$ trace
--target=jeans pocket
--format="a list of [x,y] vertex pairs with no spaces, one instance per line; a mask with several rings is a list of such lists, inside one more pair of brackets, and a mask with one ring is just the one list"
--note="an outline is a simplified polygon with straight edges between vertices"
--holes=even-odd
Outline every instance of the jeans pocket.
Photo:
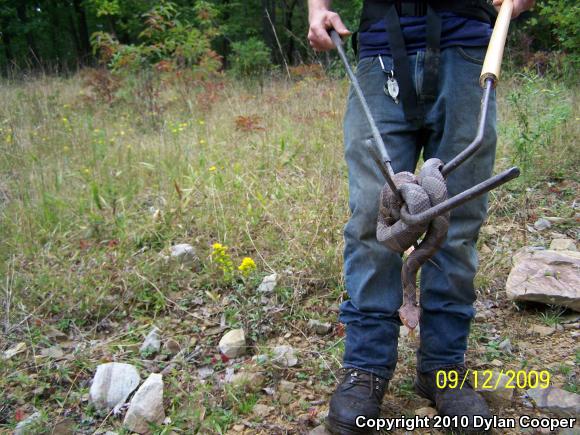
[[483,65],[485,55],[486,51],[486,47],[480,47],[457,47],[458,52],[463,59],[471,63],[479,65]]

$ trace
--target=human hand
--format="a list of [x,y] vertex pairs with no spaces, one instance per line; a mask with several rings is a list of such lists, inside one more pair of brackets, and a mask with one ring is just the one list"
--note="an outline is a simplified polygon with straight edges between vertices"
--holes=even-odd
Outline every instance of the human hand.
[[323,9],[311,10],[309,16],[309,26],[308,39],[312,47],[318,51],[326,51],[335,48],[335,46],[330,37],[329,32],[333,28],[342,37],[351,35],[351,33],[343,23],[338,14],[327,9],[321,8]]
[[[534,6],[535,2],[534,0],[513,0],[513,5],[514,5],[512,13],[512,18],[516,18],[518,16],[523,12],[530,9]],[[494,7],[498,10],[503,2],[503,0],[493,0]]]

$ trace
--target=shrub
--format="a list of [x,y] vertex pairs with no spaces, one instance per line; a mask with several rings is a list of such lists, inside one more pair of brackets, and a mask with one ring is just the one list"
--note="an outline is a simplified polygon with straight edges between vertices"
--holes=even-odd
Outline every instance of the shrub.
[[240,76],[245,77],[249,77],[256,76],[261,77],[267,70],[271,63],[271,55],[270,50],[263,41],[254,37],[252,37],[245,41],[232,43],[233,57],[232,67],[235,73]]

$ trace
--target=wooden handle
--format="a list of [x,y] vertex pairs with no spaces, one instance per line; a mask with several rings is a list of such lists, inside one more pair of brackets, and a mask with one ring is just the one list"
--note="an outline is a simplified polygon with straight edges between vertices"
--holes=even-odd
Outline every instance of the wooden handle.
[[493,87],[495,87],[499,79],[501,65],[505,43],[511,19],[513,8],[513,0],[504,0],[502,4],[497,18],[486,54],[480,77],[480,84],[483,88],[487,79],[493,80]]

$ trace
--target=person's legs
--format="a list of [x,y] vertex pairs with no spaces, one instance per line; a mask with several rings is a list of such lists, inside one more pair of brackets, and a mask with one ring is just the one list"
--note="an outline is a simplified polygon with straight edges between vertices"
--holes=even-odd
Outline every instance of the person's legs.
[[[397,360],[397,346],[400,323],[397,312],[402,300],[400,255],[379,244],[376,238],[379,194],[385,182],[366,145],[366,141],[371,138],[371,131],[357,97],[351,89],[344,123],[345,155],[349,172],[349,202],[352,215],[345,229],[345,242],[344,261],[346,287],[350,298],[341,305],[340,320],[346,324],[345,352],[343,362],[346,373],[331,399],[326,425],[331,432],[343,435],[368,432],[356,426],[356,418],[361,415],[371,419],[379,416],[381,402],[388,381],[392,376]],[[393,163],[394,172],[414,170],[419,152],[415,133],[404,120],[402,108],[382,91],[386,78],[376,57],[361,60],[357,72],[357,76]],[[384,57],[384,63],[388,69],[392,64],[392,59]]]
[[[376,238],[376,231],[379,201],[379,194],[385,182],[365,143],[371,137],[371,131],[356,94],[351,90],[344,122],[345,154],[349,172],[349,201],[351,217],[345,228],[345,240],[344,261],[346,288],[350,298],[341,305],[340,319],[346,326],[346,339],[343,366],[349,368],[359,368],[385,378],[391,378],[397,359],[397,344],[400,323],[397,311],[402,302],[401,271],[401,256],[380,244]],[[416,135],[405,121],[401,106],[385,94],[383,89],[386,79],[377,58],[364,58],[359,65],[357,75],[373,116],[385,143],[395,172],[414,170],[419,152],[415,137]],[[391,58],[383,57],[386,68],[391,62]]]
[[[487,196],[482,196],[452,210],[449,230],[446,242],[433,258],[421,268],[421,344],[418,354],[418,371],[428,372],[444,366],[463,363],[471,321],[474,315],[473,303],[476,298],[473,281],[477,267],[476,243],[480,226],[485,218],[487,210]],[[426,124],[433,131],[425,148],[425,159],[436,157],[446,162],[450,160],[468,145],[475,137],[482,91],[478,82],[481,66],[479,62],[485,54],[485,48],[450,48],[442,51],[440,68],[439,95],[427,115]],[[494,162],[496,139],[496,117],[495,94],[492,93],[483,142],[479,151],[450,175],[447,184],[450,198],[491,176]]]

